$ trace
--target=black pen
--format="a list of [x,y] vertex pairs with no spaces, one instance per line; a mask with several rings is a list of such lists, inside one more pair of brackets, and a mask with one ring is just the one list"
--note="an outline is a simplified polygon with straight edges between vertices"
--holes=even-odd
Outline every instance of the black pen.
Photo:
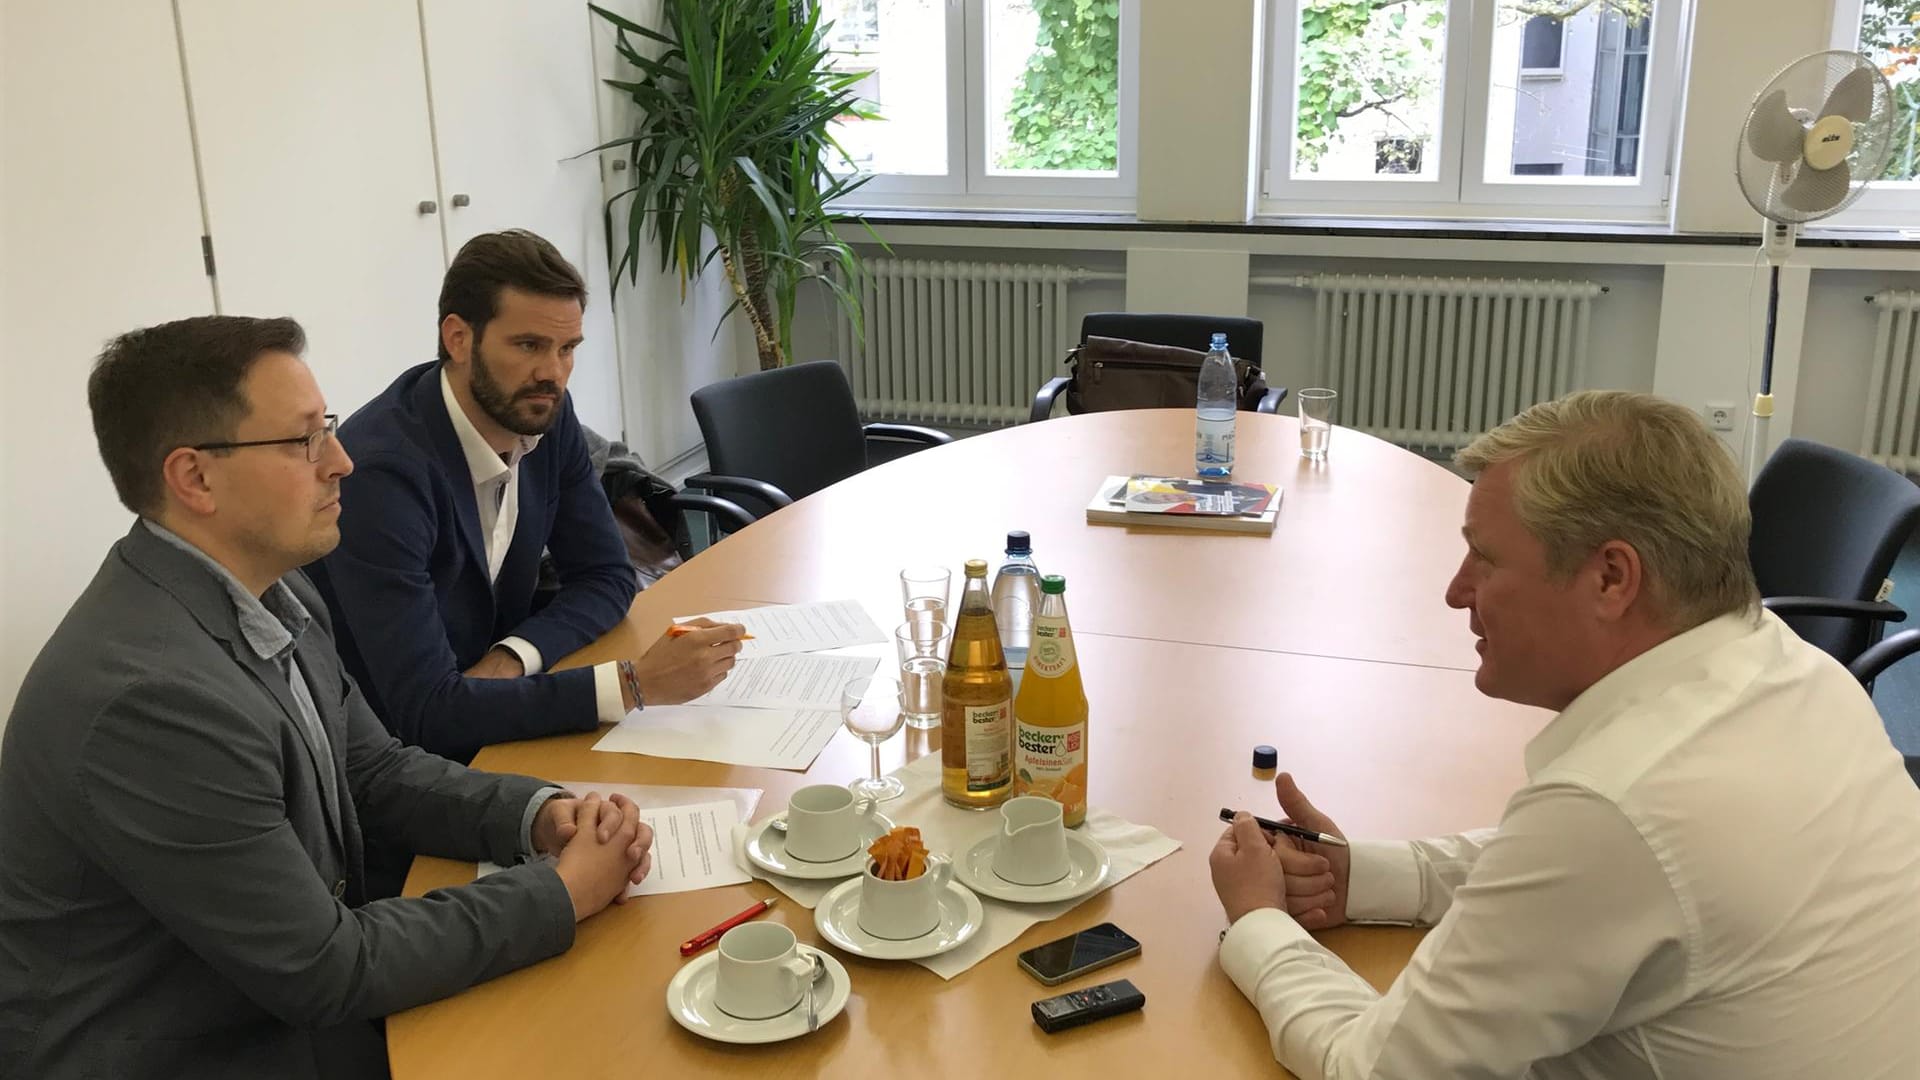
[[[1254,816],[1255,823],[1268,832],[1278,832],[1314,843],[1343,848],[1349,846],[1343,838],[1329,834],[1325,834],[1293,825]],[[1230,823],[1234,820],[1236,811],[1224,808],[1220,810],[1220,820]]]

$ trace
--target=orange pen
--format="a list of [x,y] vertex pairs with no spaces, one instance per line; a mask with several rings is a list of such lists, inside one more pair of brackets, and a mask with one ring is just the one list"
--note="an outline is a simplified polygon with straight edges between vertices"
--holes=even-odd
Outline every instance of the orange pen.
[[[667,630],[667,636],[675,638],[682,637],[694,632],[699,627],[693,627],[683,624],[674,624]],[[752,634],[743,634],[739,640],[755,640]]]

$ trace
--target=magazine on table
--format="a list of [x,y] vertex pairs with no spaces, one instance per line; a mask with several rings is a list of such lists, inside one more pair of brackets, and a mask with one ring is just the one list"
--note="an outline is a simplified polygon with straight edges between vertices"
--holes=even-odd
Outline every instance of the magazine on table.
[[1107,477],[1086,509],[1086,519],[1091,523],[1190,528],[1270,534],[1275,526],[1282,492],[1278,486],[1243,481],[1138,475]]

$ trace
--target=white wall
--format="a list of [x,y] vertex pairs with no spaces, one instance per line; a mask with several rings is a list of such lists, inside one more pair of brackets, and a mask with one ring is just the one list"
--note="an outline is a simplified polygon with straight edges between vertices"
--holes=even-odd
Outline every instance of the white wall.
[[1257,192],[1263,13],[1266,0],[1151,0],[1141,4],[1137,213],[1142,219],[1185,221],[1245,221]]
[[1827,48],[1831,0],[1695,0],[1690,60],[1692,73],[1685,95],[1674,197],[1675,227],[1683,231],[1724,232],[1757,232],[1759,218],[1741,195],[1733,174],[1734,149],[1753,97],[1778,70],[1801,55]]
[[[3,730],[21,677],[15,652],[12,625],[7,616],[20,602],[12,595],[12,581],[3,568],[12,564],[9,534],[20,514],[12,498],[12,451],[9,442],[0,433],[0,734]],[[8,205],[11,151],[4,139],[9,101],[15,100],[16,89],[0,77],[0,209]],[[5,218],[0,216],[0,341],[8,341],[9,307],[5,299],[5,284],[11,264],[8,259],[9,229]],[[12,401],[12,364],[7,362],[7,353],[0,353],[0,424],[12,420],[5,403]],[[12,66],[5,46],[10,5],[0,2],[0,73]]]
[[0,520],[6,543],[0,558],[0,718],[9,710],[28,663],[131,517],[116,501],[94,445],[84,390],[91,362],[107,338],[133,327],[212,311],[212,296],[200,259],[201,220],[171,8],[167,0],[4,0],[0,46],[0,253],[0,316],[4,389],[0,391]]

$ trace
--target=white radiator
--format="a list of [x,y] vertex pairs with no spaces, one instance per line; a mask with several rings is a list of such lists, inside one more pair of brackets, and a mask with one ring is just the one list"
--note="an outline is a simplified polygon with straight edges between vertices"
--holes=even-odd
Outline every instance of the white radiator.
[[1920,290],[1891,290],[1878,293],[1868,298],[1879,310],[1878,328],[1871,367],[1862,455],[1903,473],[1920,473]]
[[1124,274],[1049,265],[869,258],[859,292],[865,323],[858,335],[845,313],[834,310],[837,359],[847,372],[864,418],[997,427],[1026,419],[1035,393],[1048,378],[1063,372],[1061,361],[1078,338],[1078,327],[1069,323],[1066,304],[1070,284],[1083,281],[1124,280]]
[[1529,406],[1585,386],[1590,303],[1606,290],[1602,285],[1581,281],[1322,274],[1252,278],[1252,284],[1312,289],[1316,294],[1313,383],[1339,391],[1335,423],[1363,430],[1398,444],[1432,453],[1451,452]]

